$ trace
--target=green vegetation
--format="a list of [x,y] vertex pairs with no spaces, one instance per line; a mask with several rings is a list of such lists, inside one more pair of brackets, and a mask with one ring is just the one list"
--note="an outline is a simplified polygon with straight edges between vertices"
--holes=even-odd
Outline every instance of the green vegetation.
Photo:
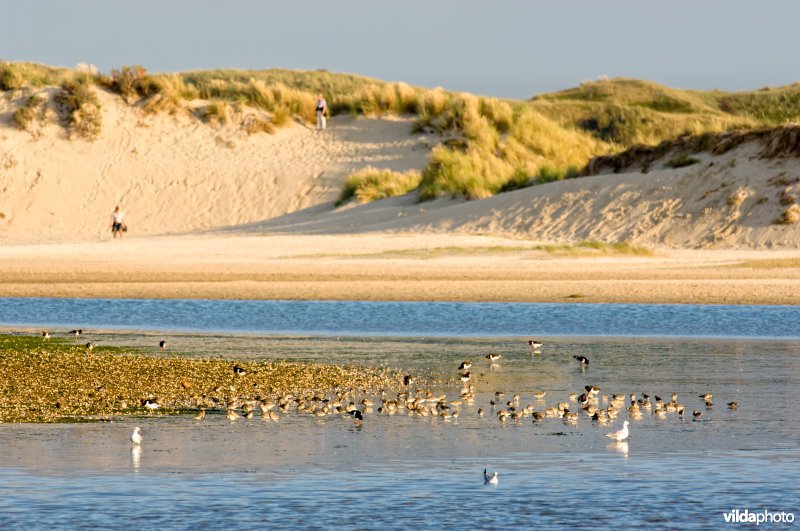
[[43,97],[37,94],[33,94],[26,98],[25,103],[20,107],[16,109],[12,117],[13,124],[22,130],[28,130],[32,121],[34,120],[41,105],[45,100]]
[[350,175],[346,179],[344,188],[336,202],[336,207],[355,197],[360,203],[364,203],[376,200],[405,194],[417,188],[420,182],[421,176],[419,172],[412,170],[402,173],[389,170],[368,167]]
[[[617,153],[639,144],[650,146],[685,135],[696,135],[773,126],[800,119],[800,84],[748,92],[698,91],[674,89],[646,81],[627,79],[603,79],[558,92],[540,95],[526,101],[504,100],[423,88],[347,74],[313,71],[269,70],[253,71],[223,70],[151,75],[142,66],[124,66],[105,77],[90,68],[66,69],[31,64],[1,62],[0,67],[0,89],[7,91],[29,86],[95,84],[116,93],[131,104],[139,104],[147,112],[180,112],[190,100],[204,100],[197,115],[206,120],[222,124],[230,121],[226,111],[230,105],[250,107],[266,113],[271,119],[250,122],[242,128],[251,134],[290,124],[293,119],[312,122],[318,92],[325,95],[331,114],[378,115],[389,113],[414,115],[414,131],[438,136],[441,141],[433,150],[418,186],[421,201],[445,195],[471,199],[574,176],[592,157]],[[677,168],[695,161],[688,153],[669,162]]]
[[375,253],[351,254],[337,254],[333,253],[323,254],[301,255],[302,258],[327,258],[344,257],[375,258],[396,258],[401,257],[429,259],[452,256],[471,255],[514,254],[536,252],[542,252],[552,255],[578,257],[582,256],[615,255],[652,256],[654,252],[646,247],[634,246],[626,242],[620,242],[611,244],[594,241],[586,241],[575,244],[555,244],[504,246],[477,246],[473,247],[447,246],[419,249],[392,250]]
[[673,169],[680,168],[692,165],[697,163],[700,161],[696,158],[692,157],[686,153],[681,153],[665,162],[665,166]]
[[63,120],[69,131],[87,140],[94,140],[100,133],[102,121],[99,101],[91,85],[87,82],[67,81],[61,85],[61,90],[54,96],[55,102],[59,105]]

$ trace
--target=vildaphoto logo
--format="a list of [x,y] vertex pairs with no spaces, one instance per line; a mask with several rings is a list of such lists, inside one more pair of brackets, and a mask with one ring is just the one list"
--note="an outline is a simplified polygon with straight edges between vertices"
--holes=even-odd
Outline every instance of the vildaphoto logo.
[[735,509],[727,513],[722,513],[726,523],[754,523],[758,525],[762,523],[793,523],[795,518],[793,513],[781,512],[771,512],[767,510],[756,512],[752,512],[747,509],[741,510]]

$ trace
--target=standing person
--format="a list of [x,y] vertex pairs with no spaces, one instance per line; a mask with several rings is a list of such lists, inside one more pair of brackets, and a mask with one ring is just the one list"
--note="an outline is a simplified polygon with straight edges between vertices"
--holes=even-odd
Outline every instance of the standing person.
[[128,230],[124,222],[124,213],[117,205],[111,215],[111,222],[110,227],[112,234],[113,238],[121,237],[123,233]]
[[328,111],[327,105],[325,100],[321,92],[318,97],[316,108],[316,126],[317,130],[322,130],[326,129],[326,119]]

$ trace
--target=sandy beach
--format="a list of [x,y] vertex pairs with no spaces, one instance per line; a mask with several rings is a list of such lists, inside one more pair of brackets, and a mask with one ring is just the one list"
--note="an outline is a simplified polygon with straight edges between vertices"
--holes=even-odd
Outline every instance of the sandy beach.
[[800,304],[800,251],[655,249],[648,256],[608,253],[575,247],[544,251],[538,242],[499,237],[437,234],[293,235],[240,236],[206,234],[200,235],[130,238],[125,240],[35,245],[8,245],[0,248],[0,297],[81,297],[378,300],[689,303],[718,304]]

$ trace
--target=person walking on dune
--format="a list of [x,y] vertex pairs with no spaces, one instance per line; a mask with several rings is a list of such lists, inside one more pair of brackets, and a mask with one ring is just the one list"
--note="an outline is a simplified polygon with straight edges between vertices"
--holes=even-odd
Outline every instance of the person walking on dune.
[[328,112],[327,104],[322,94],[319,94],[316,106],[316,126],[317,130],[325,130],[327,125],[326,121]]
[[117,205],[111,215],[111,222],[110,227],[112,234],[113,238],[122,237],[123,233],[127,231],[127,227],[124,221],[124,212]]

